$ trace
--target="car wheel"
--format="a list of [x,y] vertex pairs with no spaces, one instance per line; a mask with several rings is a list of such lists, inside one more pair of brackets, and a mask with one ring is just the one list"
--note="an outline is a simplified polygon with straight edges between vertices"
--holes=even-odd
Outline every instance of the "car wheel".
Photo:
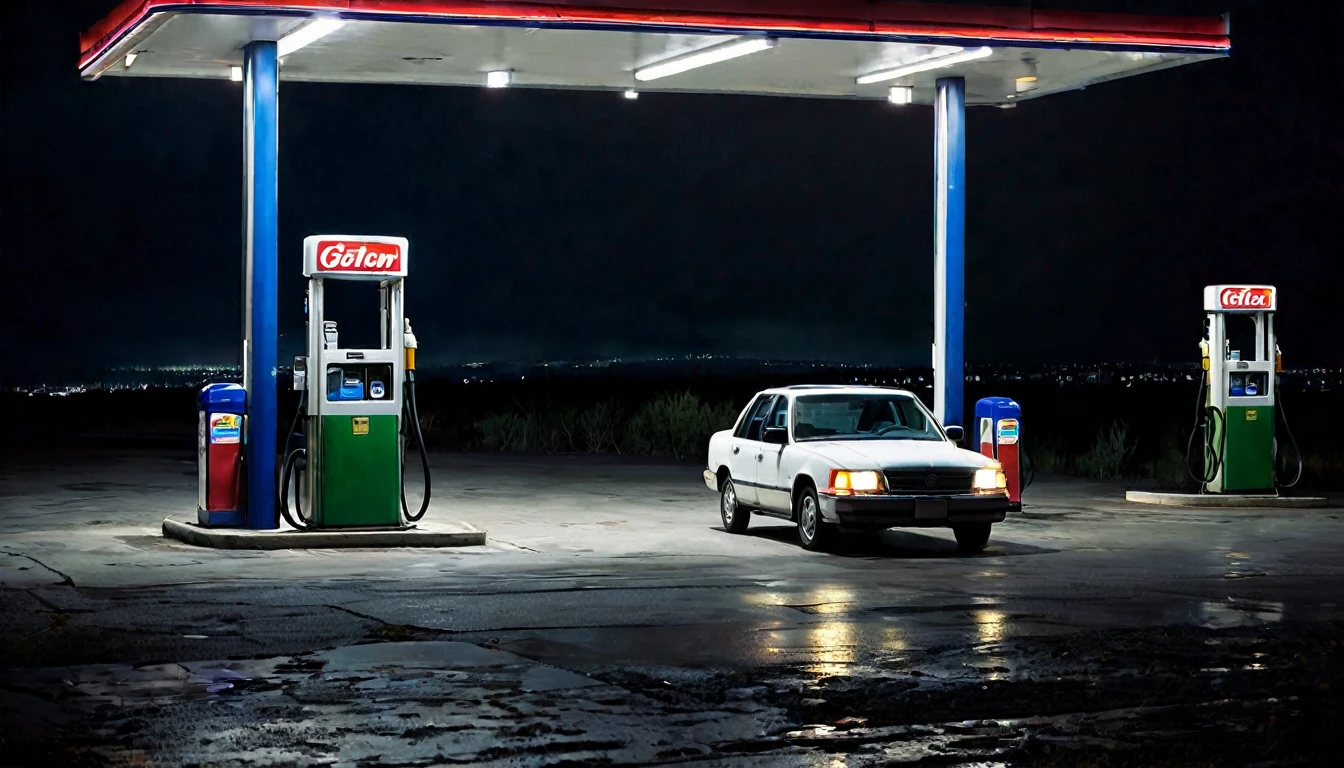
[[807,486],[797,496],[795,503],[795,514],[799,539],[803,548],[812,551],[826,551],[832,546],[835,536],[835,526],[824,521],[822,517],[820,507],[815,489]]
[[981,552],[987,545],[991,530],[991,523],[975,523],[974,524],[954,525],[953,529],[959,551],[964,554],[973,554]]
[[721,494],[720,510],[722,523],[725,530],[732,533],[740,534],[746,531],[750,521],[751,511],[740,506],[733,481],[730,477],[725,477],[720,486]]

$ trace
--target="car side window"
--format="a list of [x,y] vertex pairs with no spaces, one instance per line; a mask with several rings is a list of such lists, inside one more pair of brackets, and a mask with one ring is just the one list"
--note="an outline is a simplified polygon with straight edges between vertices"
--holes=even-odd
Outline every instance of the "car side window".
[[785,396],[779,396],[772,410],[768,423],[768,428],[788,429],[788,405],[789,399]]
[[755,441],[761,441],[763,427],[770,412],[774,397],[770,395],[761,395],[749,410],[746,417],[740,425],[736,433],[737,437]]

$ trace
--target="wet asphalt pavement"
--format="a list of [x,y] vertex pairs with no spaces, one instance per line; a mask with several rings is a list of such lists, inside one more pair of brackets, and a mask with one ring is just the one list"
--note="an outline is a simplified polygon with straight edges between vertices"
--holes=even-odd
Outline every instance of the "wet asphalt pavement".
[[717,766],[1041,765],[1331,765],[1329,739],[1340,730],[1344,629],[1341,509],[1198,511],[1129,506],[1119,488],[1045,478],[1028,491],[1025,511],[998,527],[985,554],[961,558],[946,531],[890,531],[880,539],[850,538],[833,554],[804,553],[781,522],[757,520],[745,537],[725,533],[695,467],[582,457],[436,456],[433,514],[490,529],[486,547],[431,551],[215,552],[164,540],[157,531],[163,516],[191,511],[195,493],[194,457],[149,452],[75,456],[3,455],[0,473],[0,764],[486,766],[676,765]]

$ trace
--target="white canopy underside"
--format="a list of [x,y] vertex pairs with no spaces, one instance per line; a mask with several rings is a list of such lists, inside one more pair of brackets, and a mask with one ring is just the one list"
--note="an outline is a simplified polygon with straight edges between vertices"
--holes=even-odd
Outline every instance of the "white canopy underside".
[[[671,33],[662,31],[590,29],[364,20],[350,20],[337,30],[282,59],[281,78],[288,81],[484,86],[488,71],[509,70],[513,87],[782,95],[886,100],[892,85],[913,86],[915,103],[932,103],[935,80],[957,75],[967,80],[967,104],[1003,105],[1123,77],[1213,58],[1220,54],[997,46],[988,57],[875,84],[857,85],[856,77],[897,67],[933,52],[958,50],[923,41],[832,39],[781,36],[775,48],[652,81],[636,82],[634,70],[732,39],[732,35]],[[242,64],[242,47],[256,39],[279,39],[310,21],[300,18],[198,13],[161,13],[108,52],[120,59],[102,71],[101,76],[228,79],[232,68]],[[125,54],[134,53],[132,66],[125,66]],[[1037,80],[1018,84],[1026,76]]]

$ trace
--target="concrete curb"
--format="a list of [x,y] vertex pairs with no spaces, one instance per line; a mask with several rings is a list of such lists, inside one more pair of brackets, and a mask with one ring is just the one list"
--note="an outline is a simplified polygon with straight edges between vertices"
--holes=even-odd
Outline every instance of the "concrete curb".
[[206,528],[191,520],[168,517],[163,520],[163,536],[197,546],[217,549],[254,550],[361,548],[437,548],[485,545],[487,533],[464,523],[438,523],[433,529],[379,530],[298,531],[290,529],[271,531],[258,531],[238,529]]
[[1267,508],[1290,509],[1328,508],[1328,499],[1324,497],[1292,497],[1265,495],[1205,494],[1169,493],[1138,491],[1127,491],[1125,497],[1128,502],[1167,506],[1206,508]]

